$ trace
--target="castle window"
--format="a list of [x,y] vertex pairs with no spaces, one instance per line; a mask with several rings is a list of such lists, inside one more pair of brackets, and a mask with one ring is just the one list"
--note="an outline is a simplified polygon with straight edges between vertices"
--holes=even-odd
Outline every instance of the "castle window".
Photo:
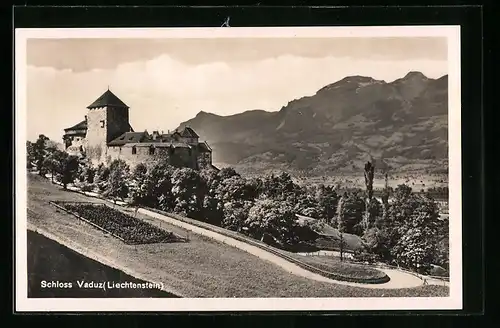
[[155,153],[155,149],[152,145],[150,148],[149,146],[149,155],[154,155]]
[[136,154],[137,152],[137,150],[135,146],[133,146],[132,149],[132,154]]
[[101,125],[101,128],[104,128],[105,124],[105,121],[103,120],[100,121]]

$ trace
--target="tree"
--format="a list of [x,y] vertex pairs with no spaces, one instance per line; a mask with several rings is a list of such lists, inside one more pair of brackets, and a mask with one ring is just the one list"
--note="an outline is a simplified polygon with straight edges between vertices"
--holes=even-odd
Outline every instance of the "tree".
[[118,198],[122,200],[128,197],[129,191],[128,182],[130,171],[128,164],[124,161],[120,159],[116,159],[110,163],[109,172],[109,179],[104,191],[104,195],[113,199]]
[[62,158],[62,154],[58,152],[53,152],[53,153],[46,157],[44,159],[42,163],[41,169],[44,173],[49,172],[51,175],[51,181],[54,182],[54,178],[58,170],[58,167],[61,163]]
[[72,155],[68,155],[64,152],[60,152],[68,156],[63,156],[61,171],[57,173],[59,173],[61,180],[64,189],[67,189],[67,184],[68,184],[74,181],[78,168],[78,157]]
[[33,143],[29,141],[26,141],[26,151],[27,159],[26,157],[27,164],[27,168],[30,169],[33,167],[36,160],[35,151],[35,147]]
[[205,187],[203,185],[204,182],[198,172],[189,168],[182,168],[175,171],[172,177],[172,182],[173,186],[172,190],[174,201],[174,212],[196,219],[200,219],[202,217],[202,213]]
[[203,216],[205,220],[209,223],[220,226],[222,222],[224,214],[223,213],[223,204],[222,200],[219,196],[219,186],[221,182],[221,178],[218,173],[213,170],[203,170],[199,173],[203,181],[204,181],[202,185],[205,187],[203,205]]
[[336,214],[336,210],[339,199],[339,197],[335,190],[332,186],[328,186],[320,185],[317,190],[316,198],[320,212],[320,218],[327,223],[332,223],[335,218]]
[[109,177],[110,173],[110,169],[102,163],[100,163],[97,168],[94,180],[94,183],[100,191],[102,191],[106,190]]
[[37,171],[38,169],[39,174],[43,176],[45,173],[43,169],[43,162],[46,156],[46,142],[50,139],[41,133],[33,146],[33,155],[36,167]]
[[424,273],[428,271],[435,260],[439,253],[438,247],[439,243],[442,238],[442,223],[439,219],[439,210],[435,201],[430,198],[412,193],[410,188],[403,186],[397,186],[395,193],[395,199],[390,209],[389,215],[391,224],[386,230],[390,238],[388,238],[392,257],[400,264],[408,268]]
[[283,172],[281,174],[277,175],[272,174],[265,177],[262,183],[262,194],[267,197],[272,199],[292,202],[296,202],[298,194],[300,190],[299,186],[294,183],[290,175],[290,174]]
[[41,163],[43,163],[42,167],[52,172],[62,183],[65,190],[67,189],[67,185],[75,180],[78,170],[79,160],[78,162],[78,157],[70,155],[63,151],[55,150]]
[[337,210],[337,223],[340,231],[352,234],[361,235],[363,231],[362,223],[363,217],[363,213],[365,210],[365,204],[363,200],[357,193],[352,192],[348,193],[346,191],[341,198],[338,203]]
[[373,210],[372,211],[371,206],[373,195],[373,187],[374,171],[375,167],[371,162],[367,162],[364,167],[364,175],[366,190],[366,194],[365,201],[366,203],[365,208],[364,229],[366,230],[372,226],[376,218],[372,216]]
[[272,242],[284,248],[288,248],[293,246],[300,242],[300,236],[296,234],[298,223],[296,219],[295,213],[292,205],[287,202],[268,199],[257,199],[249,212],[248,217],[245,221],[245,225],[250,235],[265,242],[265,236],[269,237]]
[[384,189],[382,193],[382,222],[379,222],[378,227],[380,228],[386,223],[388,219],[389,209],[389,199],[391,190],[389,189],[388,182],[388,175],[386,171],[385,176],[385,185]]
[[221,226],[227,229],[240,232],[244,227],[245,221],[248,217],[250,209],[253,205],[253,202],[247,201],[236,201],[225,203],[223,207],[223,219],[221,223]]
[[175,169],[171,166],[164,162],[157,161],[148,167],[139,164],[134,168],[130,185],[130,192],[133,203],[139,205],[155,208],[159,208],[164,211],[171,211],[174,207],[174,200],[172,192],[172,176]]

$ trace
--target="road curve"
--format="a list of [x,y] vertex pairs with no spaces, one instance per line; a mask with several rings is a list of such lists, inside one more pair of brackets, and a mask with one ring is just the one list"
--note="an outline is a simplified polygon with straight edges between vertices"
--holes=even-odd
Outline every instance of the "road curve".
[[213,231],[190,224],[143,208],[137,209],[141,213],[179,227],[197,234],[205,236],[247,252],[260,258],[271,262],[289,272],[296,275],[317,281],[364,288],[377,289],[388,289],[411,288],[423,285],[423,281],[414,275],[404,272],[392,269],[377,269],[387,274],[390,278],[390,281],[380,284],[366,284],[356,283],[334,280],[306,270],[295,264],[263,249],[238,240]]

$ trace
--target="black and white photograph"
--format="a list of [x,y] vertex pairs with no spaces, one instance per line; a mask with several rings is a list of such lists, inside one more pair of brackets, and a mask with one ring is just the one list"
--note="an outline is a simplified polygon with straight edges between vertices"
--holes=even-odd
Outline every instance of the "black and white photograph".
[[16,309],[24,311],[179,311],[390,310],[462,309],[460,35],[459,26],[378,27],[162,28],[16,29],[15,72],[16,158]]

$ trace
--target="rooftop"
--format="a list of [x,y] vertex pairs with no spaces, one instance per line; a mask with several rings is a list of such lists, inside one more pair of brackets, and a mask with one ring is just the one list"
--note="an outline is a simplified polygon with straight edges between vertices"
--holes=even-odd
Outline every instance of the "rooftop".
[[112,106],[126,108],[130,108],[124,103],[115,95],[114,95],[109,89],[105,92],[90,105],[87,107],[88,109],[97,108],[108,106]]
[[77,124],[71,127],[64,129],[64,131],[73,130],[86,130],[87,128],[87,122],[85,119]]

